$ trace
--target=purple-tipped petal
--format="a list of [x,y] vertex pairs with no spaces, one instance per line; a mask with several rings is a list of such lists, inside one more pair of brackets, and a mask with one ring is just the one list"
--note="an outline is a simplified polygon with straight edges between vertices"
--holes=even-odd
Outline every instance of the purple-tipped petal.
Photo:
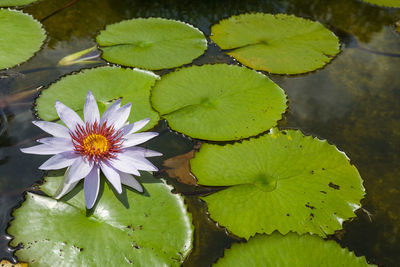
[[75,130],[77,125],[84,125],[84,124],[82,120],[77,114],[77,113],[62,103],[58,101],[57,100],[55,106],[59,117],[70,130],[73,131]]
[[149,157],[162,156],[163,154],[159,152],[148,149],[142,148],[143,147],[139,147],[135,146],[137,147],[130,147],[123,150],[132,151],[130,152],[135,153],[140,156],[145,157]]
[[45,137],[47,138],[42,138],[37,140],[37,142],[44,144],[50,145],[56,147],[69,147],[71,151],[72,149],[73,151],[74,147],[71,138],[52,137]]
[[71,166],[75,160],[80,156],[73,151],[69,151],[67,152],[60,153],[52,157],[42,164],[39,168],[39,169],[44,170],[55,170],[60,169]]
[[92,164],[82,157],[78,157],[71,166],[69,170],[68,175],[66,178],[65,183],[66,183],[70,184],[78,181],[87,176],[92,169],[93,168],[93,164]]
[[114,103],[109,106],[103,114],[101,120],[100,119],[100,124],[102,124],[110,119],[115,116],[114,115],[115,111],[116,111],[120,108],[121,100],[122,99],[117,99]]
[[61,185],[58,189],[54,196],[55,199],[59,199],[68,193],[76,186],[79,181],[78,181],[74,183],[68,184],[65,182],[68,175],[69,171],[70,168],[68,168],[64,175],[63,182]]
[[122,172],[130,173],[136,175],[136,176],[140,176],[140,173],[134,164],[125,160],[121,160],[118,158],[110,160],[110,165],[111,165],[116,169]]
[[[129,166],[135,166],[133,167],[139,170],[150,171],[158,171],[158,168],[155,166],[149,161],[143,157],[134,152],[128,150],[122,152],[118,154],[116,159],[120,161],[123,164]],[[132,172],[124,171],[130,173]]]
[[126,125],[121,128],[121,130],[124,136],[134,133],[138,131],[144,127],[150,120],[151,119],[148,118],[141,120],[131,124]]
[[99,122],[100,120],[100,115],[96,100],[90,90],[88,92],[84,106],[84,118],[86,123],[92,124],[96,121]]
[[109,118],[107,121],[107,125],[109,126],[113,125],[114,129],[118,130],[119,129],[124,125],[128,118],[130,113],[131,107],[131,103],[128,103],[116,111],[114,112],[114,116]]
[[139,182],[131,175],[127,173],[122,172],[118,173],[120,174],[121,183],[130,187],[138,191],[139,192],[143,192],[143,188]]
[[72,151],[70,150],[74,149],[69,146],[54,146],[46,144],[41,144],[32,147],[26,148],[21,148],[20,150],[24,153],[42,155],[51,155],[60,153],[68,151]]
[[33,121],[32,123],[43,130],[44,131],[56,137],[59,137],[70,138],[70,134],[68,128],[67,128],[64,126],[57,123],[50,122],[44,121]]
[[91,209],[94,205],[99,191],[100,180],[99,175],[99,168],[98,166],[94,166],[88,175],[85,177],[84,182],[84,192],[86,205],[87,209]]
[[158,134],[157,132],[145,132],[143,133],[132,134],[126,137],[122,145],[123,148],[125,148],[137,145],[145,142],[159,135]]
[[101,169],[105,176],[108,180],[113,186],[118,193],[121,194],[122,192],[121,182],[119,172],[113,168],[110,164],[106,162],[102,162],[101,166],[100,164]]

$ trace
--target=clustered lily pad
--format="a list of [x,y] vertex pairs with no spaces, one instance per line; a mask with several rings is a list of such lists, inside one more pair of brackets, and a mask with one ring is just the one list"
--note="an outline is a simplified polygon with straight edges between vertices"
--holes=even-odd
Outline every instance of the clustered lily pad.
[[400,8],[400,0],[363,0],[363,1],[371,4],[383,6],[385,7],[389,7]]
[[324,237],[342,228],[342,222],[355,216],[354,211],[360,207],[360,201],[364,195],[362,180],[356,168],[350,164],[348,158],[334,146],[323,140],[304,135],[298,130],[279,131],[274,129],[267,134],[258,138],[231,145],[222,146],[213,144],[203,144],[200,150],[190,162],[192,171],[198,180],[198,184],[209,186],[229,186],[227,188],[202,198],[208,205],[210,217],[236,235],[247,239],[257,233],[264,233],[269,234],[276,230],[283,234],[293,231],[300,234],[307,233],[314,233]]
[[283,90],[266,76],[262,74],[244,67],[222,64],[195,66],[184,68],[164,76],[154,87],[151,100],[154,108],[168,121],[170,128],[195,138],[220,141],[229,140],[237,140],[256,135],[276,125],[285,111],[287,99]]
[[297,74],[312,71],[322,67],[331,60],[340,51],[339,39],[330,31],[318,22],[316,22],[291,15],[281,14],[274,15],[270,14],[257,13],[255,14],[245,14],[234,16],[221,21],[212,27],[212,34],[211,39],[220,46],[223,50],[229,50],[228,54],[232,56],[243,64],[257,70],[264,70],[272,73],[283,74]]
[[58,120],[58,116],[54,104],[58,99],[82,116],[85,98],[88,90],[92,92],[96,99],[101,114],[117,99],[121,98],[121,105],[132,102],[132,109],[128,121],[133,122],[148,118],[151,120],[141,131],[153,128],[159,120],[159,114],[152,109],[150,102],[150,90],[158,78],[160,77],[151,72],[135,69],[127,69],[116,67],[110,67],[106,66],[86,70],[74,75],[68,75],[57,82],[49,86],[48,90],[44,90],[36,102],[36,106],[39,117],[44,120],[51,121]]
[[20,6],[29,4],[34,2],[38,0],[0,0],[0,7],[5,6]]
[[224,257],[219,259],[217,263],[212,266],[216,267],[233,266],[240,267],[255,266],[276,267],[274,266],[286,267],[299,267],[318,266],[333,267],[342,266],[361,267],[374,266],[367,263],[365,257],[356,257],[353,252],[349,252],[346,248],[342,248],[335,242],[330,240],[326,241],[316,236],[308,235],[304,235],[300,236],[294,233],[290,233],[284,236],[276,232],[269,236],[263,235],[258,235],[250,240],[246,243],[234,243],[230,249],[225,250]]
[[26,61],[33,56],[35,52],[39,50],[46,36],[44,31],[40,22],[36,21],[33,17],[20,11],[4,9],[0,9],[0,69],[9,68]]
[[135,19],[127,20],[115,24],[109,25],[98,35],[96,39],[103,52],[102,57],[107,61],[127,66],[131,66],[154,70],[176,67],[190,62],[194,59],[202,55],[207,47],[207,42],[202,32],[190,25],[179,21],[160,18],[139,18]]
[[[180,266],[183,261],[190,251],[193,232],[190,215],[181,196],[171,193],[171,187],[147,173],[143,173],[139,179],[145,189],[145,193],[141,194],[124,187],[123,197],[118,200],[108,183],[104,184],[102,196],[92,214],[87,214],[82,187],[82,183],[61,201],[44,196],[31,193],[27,193],[25,202],[13,213],[14,219],[10,224],[8,232],[15,237],[10,244],[15,246],[22,242],[24,247],[16,252],[18,259],[29,263],[29,266],[125,266],[133,265],[144,266]],[[57,173],[53,173],[40,188],[46,193],[52,196],[64,178]]]

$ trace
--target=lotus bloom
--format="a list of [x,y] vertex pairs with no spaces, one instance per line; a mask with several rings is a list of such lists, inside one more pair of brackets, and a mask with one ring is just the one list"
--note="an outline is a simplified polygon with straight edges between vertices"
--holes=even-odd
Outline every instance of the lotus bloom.
[[25,153],[45,155],[55,155],[42,164],[38,169],[47,170],[54,170],[68,167],[62,184],[55,196],[57,200],[72,190],[79,181],[84,178],[84,191],[86,206],[89,209],[93,207],[99,191],[100,177],[100,170],[120,195],[122,191],[121,183],[143,192],[143,188],[131,174],[140,176],[139,170],[152,171],[159,170],[144,157],[159,156],[163,154],[135,146],[159,135],[155,132],[134,133],[148,124],[149,119],[144,119],[131,124],[126,124],[132,105],[129,103],[121,107],[120,99],[116,101],[106,110],[101,118],[95,98],[89,90],[84,107],[84,122],[74,111],[57,100],[55,105],[58,115],[67,127],[52,122],[42,121],[32,121],[35,125],[54,136],[36,140],[42,144],[20,150]]

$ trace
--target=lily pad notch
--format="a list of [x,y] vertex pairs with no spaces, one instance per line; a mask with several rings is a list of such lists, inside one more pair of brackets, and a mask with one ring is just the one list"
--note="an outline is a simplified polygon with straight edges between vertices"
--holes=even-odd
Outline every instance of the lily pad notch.
[[191,25],[179,21],[161,18],[135,18],[137,19],[126,20],[115,24],[109,25],[97,36],[96,40],[103,52],[102,57],[107,61],[118,64],[152,70],[157,70],[177,67],[191,62],[196,58],[203,54],[207,47],[207,41],[203,33],[199,30]]
[[211,39],[224,50],[230,50],[226,53],[232,56],[241,63],[251,68],[277,74],[297,74],[309,72],[321,68],[326,64],[332,60],[334,56],[340,52],[340,46],[338,37],[320,23],[291,15],[283,14],[271,15],[273,14],[256,13],[252,14],[245,14],[234,16],[221,21],[217,24],[212,26],[211,31],[212,32]]

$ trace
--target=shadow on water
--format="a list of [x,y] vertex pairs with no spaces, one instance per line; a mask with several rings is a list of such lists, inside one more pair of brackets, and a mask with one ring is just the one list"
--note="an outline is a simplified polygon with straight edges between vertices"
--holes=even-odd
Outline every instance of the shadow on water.
[[[395,31],[395,23],[400,17],[400,10],[373,6],[357,0],[340,0],[336,1],[312,0],[261,1],[257,0],[212,1],[168,0],[161,1],[129,0],[81,0],[53,15],[47,16],[72,1],[41,0],[22,9],[39,19],[47,18],[42,22],[48,34],[44,47],[29,61],[7,72],[0,72],[0,125],[0,258],[12,258],[12,252],[7,248],[8,238],[5,231],[13,209],[23,198],[22,191],[38,181],[43,173],[36,168],[48,157],[24,155],[18,150],[22,146],[30,146],[42,132],[30,123],[35,118],[31,103],[38,94],[32,94],[13,101],[3,101],[13,95],[40,87],[44,88],[64,75],[85,68],[107,64],[103,62],[90,65],[57,66],[57,62],[65,56],[95,45],[95,36],[108,24],[135,17],[160,17],[176,19],[190,23],[209,36],[211,26],[223,18],[247,12],[289,13],[319,21],[338,34],[342,42],[342,52],[325,68],[309,74],[292,76],[269,75],[287,92],[289,99],[289,111],[281,125],[283,127],[300,129],[307,134],[312,134],[328,140],[349,156],[362,175],[367,192],[363,205],[370,215],[359,211],[358,218],[346,223],[343,235],[336,237],[340,243],[373,262],[387,266],[396,266],[400,259],[400,197],[399,161],[400,153],[400,77],[398,73],[400,58],[371,53],[369,50],[400,54],[400,36]],[[223,254],[223,249],[237,241],[207,217],[207,206],[195,196],[187,196],[186,201],[194,219],[195,229],[194,249],[183,266],[208,266]],[[160,137],[148,143],[149,148],[164,152],[164,157],[153,160],[160,168],[162,160],[191,150],[195,142],[168,130],[163,122],[155,129],[162,133]],[[221,62],[232,63],[231,59],[222,53],[215,44],[211,43],[205,55],[194,61],[198,64]]]

